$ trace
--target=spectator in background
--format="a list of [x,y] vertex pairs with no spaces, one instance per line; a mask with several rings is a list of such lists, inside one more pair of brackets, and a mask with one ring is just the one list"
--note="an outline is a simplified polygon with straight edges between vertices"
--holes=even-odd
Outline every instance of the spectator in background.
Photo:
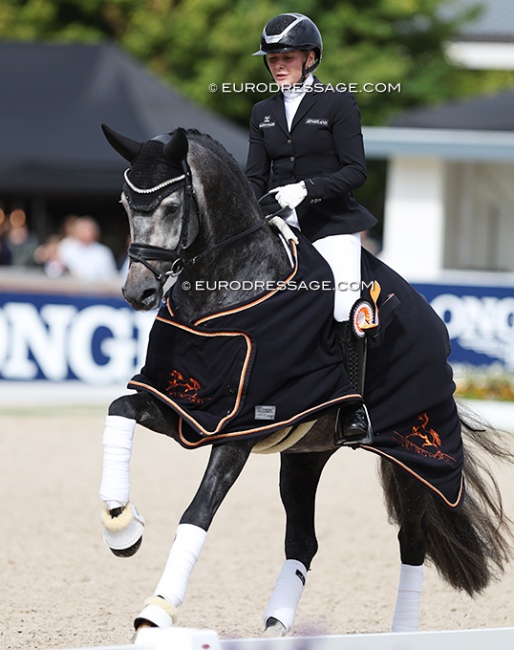
[[59,257],[59,246],[61,242],[72,238],[72,234],[75,223],[79,217],[74,214],[70,214],[64,220],[61,226],[59,234],[50,235],[36,250],[34,254],[34,258],[37,264],[43,267],[45,272],[49,277],[56,278],[61,276],[66,273],[66,269],[61,261]]
[[65,269],[59,258],[59,245],[62,240],[61,236],[57,235],[52,235],[46,239],[46,241],[37,248],[34,253],[34,259],[37,265],[42,266],[47,276],[54,278],[60,277],[65,273]]
[[12,254],[12,265],[17,266],[34,266],[36,263],[34,257],[34,253],[38,245],[37,237],[29,231],[26,220],[26,215],[23,209],[14,209],[9,216],[9,221],[10,227],[6,236],[6,242]]
[[76,219],[72,227],[70,236],[66,237],[58,244],[57,251],[58,260],[71,275],[78,278],[91,281],[114,280],[118,278],[118,272],[113,253],[110,248],[100,242],[100,229],[98,224],[91,216],[83,216]]

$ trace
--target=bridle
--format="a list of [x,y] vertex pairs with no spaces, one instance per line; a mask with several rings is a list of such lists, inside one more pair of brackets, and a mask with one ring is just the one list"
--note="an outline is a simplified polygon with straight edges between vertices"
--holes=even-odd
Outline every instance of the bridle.
[[[182,163],[183,174],[163,182],[151,188],[145,189],[137,187],[128,179],[128,170],[124,171],[125,181],[124,192],[132,208],[134,202],[131,198],[131,194],[144,195],[159,192],[157,201],[152,204],[160,203],[167,196],[184,187],[184,200],[181,221],[180,241],[177,247],[172,249],[136,242],[131,243],[128,248],[128,255],[131,261],[143,264],[155,277],[162,287],[170,277],[177,277],[186,266],[195,264],[203,258],[228,245],[254,232],[267,223],[269,219],[277,214],[269,215],[250,227],[216,244],[193,257],[189,258],[183,256],[183,251],[185,247],[191,211],[194,210],[196,216],[199,217],[199,209],[192,181],[192,174],[186,159]],[[164,261],[171,262],[170,270],[163,272],[159,271],[150,261]]]
[[[131,261],[139,262],[151,271],[161,286],[164,285],[169,276],[178,276],[186,264],[194,264],[199,256],[192,258],[182,258],[181,253],[186,242],[188,224],[192,208],[198,217],[199,212],[192,181],[191,171],[186,161],[182,161],[182,167],[183,171],[182,175],[169,179],[151,188],[140,188],[133,184],[128,177],[128,169],[124,173],[125,181],[124,192],[132,208],[131,194],[144,195],[159,192],[157,196],[157,203],[161,202],[165,197],[184,187],[184,198],[181,222],[180,241],[175,250],[143,243],[132,242],[128,248],[128,255]],[[169,271],[161,272],[148,261],[167,261],[172,263]]]

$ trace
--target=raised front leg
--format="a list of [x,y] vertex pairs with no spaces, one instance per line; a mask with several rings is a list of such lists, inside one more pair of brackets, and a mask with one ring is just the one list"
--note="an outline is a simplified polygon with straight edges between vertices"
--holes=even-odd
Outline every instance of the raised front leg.
[[111,404],[106,418],[103,436],[103,465],[100,496],[105,505],[102,520],[104,527],[104,540],[115,555],[127,557],[132,555],[140,548],[144,525],[144,519],[135,506],[129,502],[130,490],[130,464],[135,426],[137,423],[154,430],[171,436],[175,433],[174,424],[169,409],[145,392],[120,397]]
[[283,636],[291,629],[296,611],[305,585],[307,572],[318,547],[315,531],[315,499],[317,488],[322,471],[328,459],[334,450],[321,453],[283,453],[281,457],[280,484],[280,494],[286,512],[285,561],[264,614],[265,636]]
[[176,619],[176,611],[183,601],[191,574],[200,554],[210,525],[216,512],[230,489],[240,474],[247,460],[254,441],[238,441],[212,447],[210,459],[199,488],[193,500],[181,518],[165,568],[153,596],[145,601],[145,607],[135,621],[136,630],[143,625],[151,625],[159,627],[171,627]]

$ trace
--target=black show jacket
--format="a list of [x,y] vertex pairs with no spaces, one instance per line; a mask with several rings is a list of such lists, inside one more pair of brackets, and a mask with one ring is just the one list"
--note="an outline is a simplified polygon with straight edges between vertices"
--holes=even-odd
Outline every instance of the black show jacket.
[[250,125],[249,149],[246,173],[256,197],[260,198],[270,189],[280,186],[305,181],[308,195],[296,209],[302,232],[312,241],[331,235],[353,233],[369,229],[376,223],[376,218],[352,196],[352,192],[366,181],[366,167],[360,121],[360,113],[354,96],[348,92],[339,92],[321,84],[318,79],[314,77],[313,90],[305,94],[298,107],[289,132],[286,119],[282,91],[258,103],[253,107]]

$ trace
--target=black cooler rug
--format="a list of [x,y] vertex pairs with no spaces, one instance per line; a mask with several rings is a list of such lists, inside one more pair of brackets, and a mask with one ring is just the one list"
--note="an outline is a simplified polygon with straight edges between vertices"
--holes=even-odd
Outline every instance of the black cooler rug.
[[[343,366],[333,318],[333,276],[326,262],[300,233],[298,246],[290,242],[294,265],[290,275],[281,282],[267,286],[258,297],[226,310],[203,316],[193,323],[184,322],[174,306],[172,290],[158,314],[151,332],[144,368],[128,384],[129,388],[148,391],[169,406],[176,418],[180,444],[189,448],[245,437],[261,437],[304,421],[313,421],[323,413],[349,402],[358,403],[363,399],[352,389]],[[447,359],[450,349],[446,327],[424,298],[396,273],[364,249],[362,255],[362,281],[368,289],[376,280],[382,289],[377,301],[379,320],[374,337],[368,337],[367,371],[364,398],[369,410],[375,434],[375,442],[362,448],[379,454],[398,464],[438,495],[451,508],[459,507],[463,496],[462,466],[463,456],[460,422],[453,396],[455,386]],[[380,324],[381,308],[392,293],[397,306],[387,327]]]

